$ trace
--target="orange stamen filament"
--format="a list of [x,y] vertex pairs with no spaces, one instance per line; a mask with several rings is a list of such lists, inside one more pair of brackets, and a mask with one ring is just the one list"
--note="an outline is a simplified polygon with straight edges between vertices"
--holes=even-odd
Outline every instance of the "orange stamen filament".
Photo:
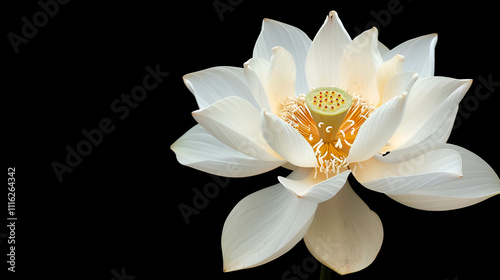
[[[349,162],[346,161],[347,156],[361,126],[375,108],[369,105],[365,100],[358,96],[353,95],[353,101],[341,126],[335,138],[334,142],[325,142],[320,136],[317,127],[305,102],[305,94],[295,98],[289,98],[288,102],[283,104],[283,108],[280,112],[281,118],[297,130],[309,143],[315,152],[318,163],[316,169],[315,178],[319,172],[323,174],[327,177],[334,176],[348,169]],[[325,124],[318,124],[320,126]]]

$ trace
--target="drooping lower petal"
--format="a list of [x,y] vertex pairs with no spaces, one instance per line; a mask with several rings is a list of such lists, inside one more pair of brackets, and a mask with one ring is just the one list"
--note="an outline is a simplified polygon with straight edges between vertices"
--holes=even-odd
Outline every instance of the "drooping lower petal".
[[253,193],[246,197],[237,204],[226,219],[223,229],[221,242],[223,254],[224,270],[226,272],[258,266],[268,262],[284,254],[302,239],[313,219],[317,204],[308,200],[298,198],[284,188],[280,183]]
[[463,177],[459,179],[446,183],[434,185],[429,187],[420,189],[405,195],[390,195],[390,197],[401,203],[414,208],[425,210],[449,210],[461,208],[480,202],[494,195],[500,194],[500,180],[494,170],[483,160],[478,156],[471,152],[461,147],[450,144],[438,144],[437,147],[442,148],[451,149],[459,153],[462,159],[462,169]]
[[171,148],[175,153],[178,161],[182,164],[204,172],[226,177],[246,177],[264,173],[280,166],[285,162],[281,160],[267,161],[258,160],[237,151],[229,147],[215,138],[200,125],[196,125],[187,132],[172,144]]
[[338,273],[342,275],[359,271],[370,265],[374,260],[380,250],[383,240],[383,227],[380,219],[377,214],[370,210],[368,206],[353,191],[347,181],[346,185],[331,199],[319,204],[313,221],[304,239],[307,247],[314,257],[322,263]]

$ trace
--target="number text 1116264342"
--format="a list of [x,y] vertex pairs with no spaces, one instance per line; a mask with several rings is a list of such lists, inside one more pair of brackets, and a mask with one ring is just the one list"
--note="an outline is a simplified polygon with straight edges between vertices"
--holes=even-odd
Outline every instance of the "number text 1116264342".
[[15,240],[16,234],[16,220],[17,222],[15,203],[16,202],[15,195],[15,183],[16,185],[15,176],[15,167],[8,167],[8,208],[7,227],[9,230],[8,240],[7,243],[11,246],[8,246],[7,262],[9,265],[8,270],[15,273],[16,247],[16,238]]

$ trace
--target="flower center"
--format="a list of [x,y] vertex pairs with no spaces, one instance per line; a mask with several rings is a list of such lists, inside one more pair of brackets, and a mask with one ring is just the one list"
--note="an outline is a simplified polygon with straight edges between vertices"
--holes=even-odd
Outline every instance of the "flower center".
[[307,94],[305,98],[306,105],[311,113],[312,117],[318,128],[319,134],[325,143],[330,143],[336,141],[336,136],[352,103],[352,98],[350,94],[338,88],[331,87],[329,88],[318,88],[314,89]]
[[283,108],[280,112],[281,118],[292,126],[307,140],[314,150],[318,161],[315,177],[318,173],[322,173],[327,177],[336,175],[346,170],[349,164],[346,160],[353,142],[361,126],[375,108],[358,96],[352,95],[341,89],[330,87],[332,88],[317,88],[308,93],[307,96],[302,94],[295,98],[290,98],[287,102],[283,104]]

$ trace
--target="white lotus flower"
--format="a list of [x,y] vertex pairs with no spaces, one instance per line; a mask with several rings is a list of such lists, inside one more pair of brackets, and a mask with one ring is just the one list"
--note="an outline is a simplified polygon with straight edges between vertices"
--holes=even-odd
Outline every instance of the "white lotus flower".
[[336,12],[331,11],[312,42],[300,29],[276,21],[265,19],[251,59],[244,64],[244,68],[216,67],[186,75],[183,80],[195,97],[200,109],[192,113],[198,124],[176,141],[171,147],[180,163],[213,174],[231,177],[244,177],[262,173],[283,165],[294,170],[288,177],[278,177],[279,183],[251,194],[238,203],[228,216],[222,232],[222,247],[225,272],[254,267],[268,262],[284,254],[303,238],[309,251],[322,263],[341,274],[359,271],[373,262],[382,245],[383,229],[380,219],[354,192],[346,181],[350,172],[365,187],[388,195],[397,201],[414,208],[429,210],[446,210],[460,208],[479,202],[500,192],[499,178],[487,163],[468,150],[447,143],[460,102],[473,81],[434,76],[434,50],[437,40],[436,34],[419,37],[405,42],[391,50],[378,42],[378,29],[368,30],[351,40]]

